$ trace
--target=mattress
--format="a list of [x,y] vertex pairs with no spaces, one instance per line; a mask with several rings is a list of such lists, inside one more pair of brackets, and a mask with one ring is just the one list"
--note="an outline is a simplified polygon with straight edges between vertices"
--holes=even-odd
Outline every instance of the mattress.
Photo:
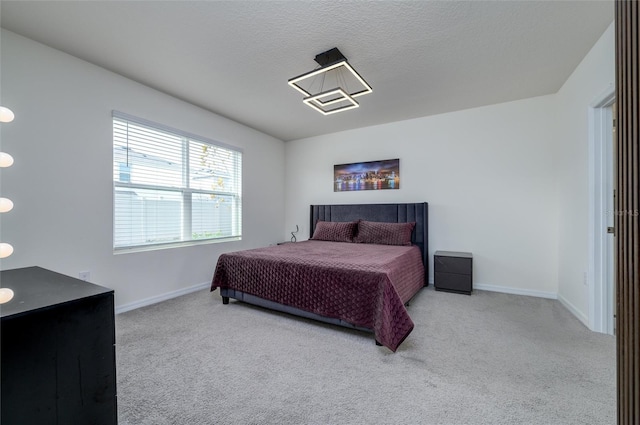
[[301,242],[223,254],[219,257],[211,287],[212,291],[218,288],[228,288],[325,317],[339,319],[360,328],[371,329],[379,343],[395,351],[412,330],[414,325],[404,305],[424,284],[424,269],[420,249],[415,246],[395,246],[319,241],[311,240]]

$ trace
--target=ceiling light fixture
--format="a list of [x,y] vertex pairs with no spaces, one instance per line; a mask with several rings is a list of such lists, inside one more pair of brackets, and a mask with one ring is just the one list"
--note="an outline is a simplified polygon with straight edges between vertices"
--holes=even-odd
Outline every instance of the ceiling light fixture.
[[[325,116],[359,107],[359,103],[354,98],[372,92],[372,88],[347,61],[337,47],[315,56],[315,60],[321,67],[288,80],[288,84],[305,96],[303,102]],[[325,90],[325,84],[333,88]]]

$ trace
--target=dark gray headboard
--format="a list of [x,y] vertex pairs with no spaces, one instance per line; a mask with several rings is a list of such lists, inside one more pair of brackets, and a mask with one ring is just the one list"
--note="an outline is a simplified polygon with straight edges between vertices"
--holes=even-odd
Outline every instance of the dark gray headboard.
[[428,202],[420,203],[382,204],[356,204],[334,205],[311,205],[310,224],[310,238],[315,230],[315,225],[318,220],[338,222],[355,221],[359,219],[380,222],[415,222],[416,226],[412,235],[412,243],[418,246],[421,250],[425,269],[425,285],[427,285],[429,272],[428,249]]

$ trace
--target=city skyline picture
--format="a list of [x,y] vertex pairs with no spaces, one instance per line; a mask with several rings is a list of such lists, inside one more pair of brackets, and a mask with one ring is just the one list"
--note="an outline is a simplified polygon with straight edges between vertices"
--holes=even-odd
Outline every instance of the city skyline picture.
[[369,190],[396,189],[400,189],[399,159],[382,160],[334,165],[334,192]]

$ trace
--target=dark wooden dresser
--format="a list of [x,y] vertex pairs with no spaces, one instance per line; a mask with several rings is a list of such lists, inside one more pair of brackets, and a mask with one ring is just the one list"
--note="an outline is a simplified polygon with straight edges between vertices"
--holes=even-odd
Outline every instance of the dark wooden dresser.
[[439,251],[434,252],[434,285],[436,290],[468,294],[470,295],[473,289],[472,266],[473,257],[471,253],[465,252]]
[[0,360],[1,366],[1,425],[31,424],[117,424],[115,350],[114,295],[113,290],[37,267],[0,271],[0,286],[14,290],[14,299],[0,306],[1,330]]

